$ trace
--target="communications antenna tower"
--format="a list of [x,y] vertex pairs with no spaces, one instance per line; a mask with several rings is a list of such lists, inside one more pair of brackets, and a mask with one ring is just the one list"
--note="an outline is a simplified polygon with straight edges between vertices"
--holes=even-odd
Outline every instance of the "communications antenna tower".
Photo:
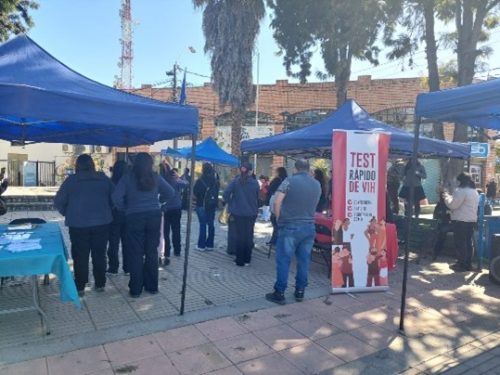
[[132,89],[132,66],[133,56],[132,37],[133,29],[131,13],[131,0],[122,0],[122,5],[119,13],[121,20],[121,30],[122,34],[120,40],[122,50],[120,60],[118,64],[120,68],[120,75],[116,81],[116,87],[123,89]]

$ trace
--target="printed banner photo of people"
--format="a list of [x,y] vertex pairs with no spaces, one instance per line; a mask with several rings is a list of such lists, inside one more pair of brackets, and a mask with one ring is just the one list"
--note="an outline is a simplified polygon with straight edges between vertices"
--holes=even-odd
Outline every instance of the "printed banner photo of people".
[[386,166],[388,155],[390,135],[378,133],[378,134],[355,131],[334,131],[332,147],[332,159],[333,173],[336,177],[332,197],[333,226],[332,265],[332,292],[380,291],[388,289],[388,269],[385,220],[386,178]]

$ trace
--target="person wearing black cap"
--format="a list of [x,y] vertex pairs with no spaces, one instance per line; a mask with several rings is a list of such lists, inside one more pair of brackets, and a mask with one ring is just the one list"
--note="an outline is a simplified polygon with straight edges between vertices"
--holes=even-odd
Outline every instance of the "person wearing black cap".
[[299,303],[304,297],[304,292],[308,282],[308,271],[315,234],[314,215],[321,193],[321,185],[309,173],[310,166],[307,160],[300,159],[295,162],[296,173],[284,181],[277,190],[274,206],[274,212],[276,216],[279,229],[276,250],[276,266],[277,276],[273,293],[266,294],[266,299],[277,304],[285,304],[285,298],[284,293],[287,287],[289,269],[292,257],[295,253],[297,260],[297,267],[295,287],[295,298]]
[[223,194],[224,200],[228,205],[228,210],[230,214],[234,219],[235,229],[238,234],[235,245],[236,255],[236,266],[243,266],[250,264],[253,245],[253,239],[254,227],[258,212],[258,205],[259,183],[250,176],[253,168],[251,163],[246,162],[241,164],[240,169],[240,174],[228,185]]

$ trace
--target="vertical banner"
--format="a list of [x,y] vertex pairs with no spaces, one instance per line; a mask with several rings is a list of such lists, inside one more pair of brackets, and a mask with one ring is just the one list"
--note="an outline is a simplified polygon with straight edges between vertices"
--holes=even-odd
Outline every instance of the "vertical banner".
[[385,221],[386,207],[386,168],[390,139],[391,135],[356,131],[334,131],[332,146],[333,188],[332,210],[333,214],[332,277],[332,292],[337,293],[371,291],[382,291],[388,289],[388,270]]

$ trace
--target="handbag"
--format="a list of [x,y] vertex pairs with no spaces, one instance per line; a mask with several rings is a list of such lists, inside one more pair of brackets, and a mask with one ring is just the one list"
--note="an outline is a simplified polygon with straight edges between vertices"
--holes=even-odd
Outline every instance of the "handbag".
[[223,209],[220,213],[218,217],[218,219],[219,223],[223,225],[227,225],[229,220],[229,216],[230,216],[228,209],[228,204],[226,204]]

